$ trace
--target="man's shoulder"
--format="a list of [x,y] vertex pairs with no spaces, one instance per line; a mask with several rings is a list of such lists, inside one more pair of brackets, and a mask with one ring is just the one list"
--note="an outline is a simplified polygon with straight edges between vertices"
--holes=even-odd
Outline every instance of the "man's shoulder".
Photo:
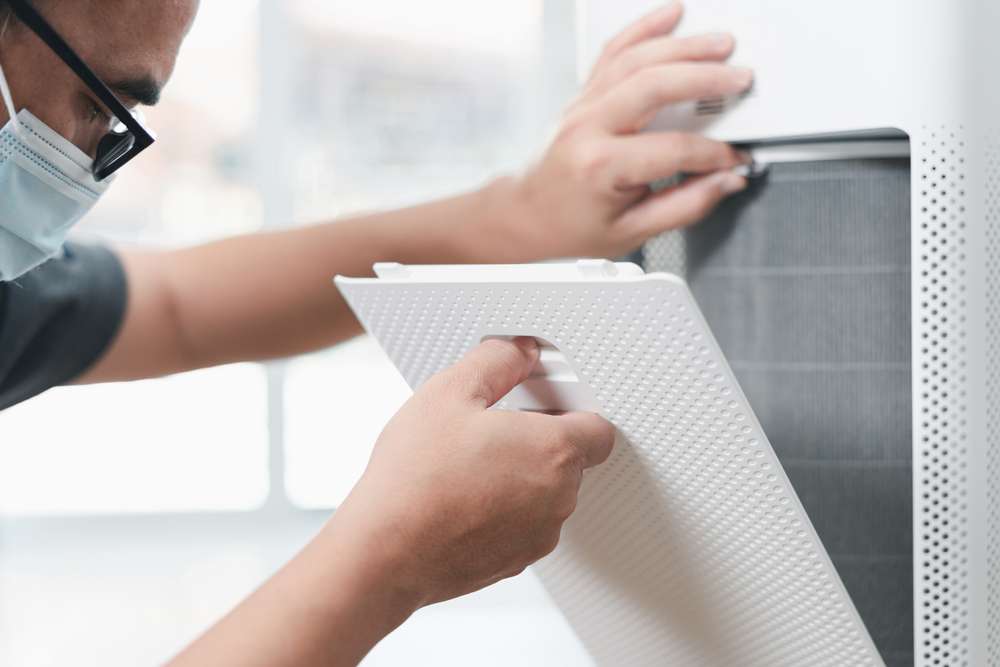
[[0,284],[0,411],[55,386],[65,384],[81,374],[98,359],[113,339],[124,316],[127,297],[126,279],[122,265],[115,253],[100,245],[67,243],[62,254],[16,280]]

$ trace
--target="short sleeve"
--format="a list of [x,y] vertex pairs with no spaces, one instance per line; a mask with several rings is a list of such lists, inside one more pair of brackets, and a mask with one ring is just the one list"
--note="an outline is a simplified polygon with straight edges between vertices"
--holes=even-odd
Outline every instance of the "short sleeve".
[[0,282],[0,411],[78,377],[100,358],[115,337],[123,321],[127,299],[127,282],[121,262],[113,252],[105,247],[70,243],[65,246],[63,254],[12,282]]

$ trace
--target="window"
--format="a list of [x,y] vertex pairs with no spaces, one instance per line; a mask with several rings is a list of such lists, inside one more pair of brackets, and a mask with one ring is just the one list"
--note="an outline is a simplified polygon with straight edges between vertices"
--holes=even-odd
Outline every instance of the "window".
[[[133,384],[58,389],[0,416],[0,664],[34,665],[61,664],[129,665],[160,663],[266,578],[314,533],[359,477],[380,429],[410,392],[372,341],[362,338],[322,353],[267,365],[245,364]],[[171,246],[407,204],[475,187],[491,176],[522,165],[540,148],[575,86],[573,1],[569,0],[515,0],[505,3],[302,0],[243,0],[203,4],[161,105],[148,114],[160,140],[124,171],[82,231],[121,243]],[[401,664],[417,652],[440,664],[541,664],[588,664],[581,648],[530,574],[477,596],[425,611],[376,650],[366,664]]]
[[[289,98],[297,101],[296,122],[291,132],[292,207],[298,219],[313,219],[331,211],[347,214],[370,209],[401,206],[475,187],[494,174],[522,165],[539,147],[574,85],[572,21],[543,36],[543,3],[527,1],[500,4],[437,0],[416,5],[387,0],[362,3],[340,0],[331,3],[295,2],[290,15],[298,34],[304,34]],[[375,438],[408,393],[394,369],[371,341],[360,340],[330,352],[291,362],[285,384],[287,487],[292,501],[310,507],[331,507],[340,502],[362,471]]]
[[0,471],[0,505],[6,514],[39,515],[242,510],[261,506],[268,496],[268,434],[266,376],[260,367],[247,364],[128,384],[56,389],[44,397],[0,414],[0,431],[5,434]]
[[[78,514],[250,509],[263,503],[268,491],[267,381],[261,368],[247,366],[203,371],[189,376],[133,384],[61,389],[0,414],[0,512],[7,514]],[[176,246],[260,229],[262,206],[247,154],[255,123],[257,3],[248,1],[204,5],[160,105],[149,110],[149,120],[161,139],[118,174],[118,180],[82,226],[82,233],[129,244]]]

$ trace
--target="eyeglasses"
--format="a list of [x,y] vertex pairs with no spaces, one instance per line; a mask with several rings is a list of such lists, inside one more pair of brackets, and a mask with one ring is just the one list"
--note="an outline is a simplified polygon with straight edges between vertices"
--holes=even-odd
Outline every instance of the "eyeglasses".
[[111,131],[99,141],[93,167],[94,178],[99,181],[105,179],[155,142],[155,135],[145,127],[139,115],[128,109],[122,102],[81,59],[62,38],[26,0],[8,0],[8,4],[17,18],[30,29],[70,68],[110,111],[117,122],[112,124]]

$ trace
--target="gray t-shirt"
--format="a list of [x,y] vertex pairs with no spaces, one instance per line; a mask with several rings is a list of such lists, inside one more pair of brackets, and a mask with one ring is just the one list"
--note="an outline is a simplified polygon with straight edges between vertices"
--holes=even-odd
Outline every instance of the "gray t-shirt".
[[79,376],[97,361],[117,334],[125,313],[127,294],[126,278],[120,261],[109,249],[98,246],[68,243],[62,256],[52,260],[12,282],[0,282],[0,411]]

